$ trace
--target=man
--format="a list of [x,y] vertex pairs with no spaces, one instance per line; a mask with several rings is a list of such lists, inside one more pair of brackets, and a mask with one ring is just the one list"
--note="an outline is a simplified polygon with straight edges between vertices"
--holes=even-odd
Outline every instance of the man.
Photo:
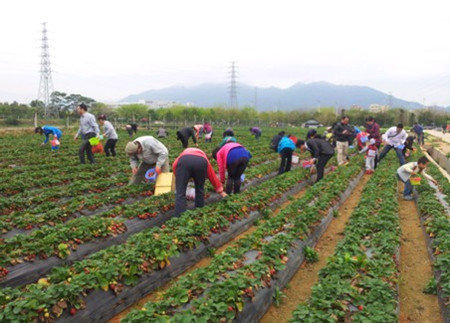
[[419,158],[417,162],[411,162],[403,165],[397,169],[397,178],[405,184],[404,189],[403,195],[405,200],[413,200],[412,194],[413,190],[412,185],[409,178],[413,175],[417,175],[421,173],[423,174],[423,176],[431,181],[437,186],[437,181],[429,175],[425,173],[425,169],[429,161],[425,156]]
[[310,151],[312,158],[313,156],[313,161],[316,165],[317,172],[317,176],[316,183],[323,178],[325,166],[335,153],[334,148],[329,142],[323,139],[319,138],[312,138],[306,141],[300,140],[297,141],[296,145],[303,153],[307,150]]
[[53,136],[53,138],[60,140],[62,135],[62,131],[59,128],[47,125],[42,126],[44,127],[39,127],[35,128],[35,133],[39,133],[41,135],[45,134],[45,139],[43,143],[41,143],[41,147],[49,142],[49,135],[52,134]]
[[106,119],[106,115],[102,114],[98,118],[100,125],[102,125],[104,130],[103,136],[107,137],[107,141],[104,147],[105,154],[108,158],[111,154],[114,158],[116,155],[115,147],[118,140],[118,136],[116,131],[113,125],[107,120]]
[[162,172],[169,172],[169,154],[167,148],[159,141],[152,136],[143,136],[137,138],[126,145],[125,150],[130,158],[130,164],[133,176],[131,177],[128,185],[138,184],[142,182],[148,169],[155,168],[156,173],[159,174]]
[[333,135],[336,141],[337,155],[338,165],[340,166],[346,164],[348,161],[348,155],[349,139],[353,137],[355,131],[353,127],[349,125],[349,118],[346,116],[342,116],[341,121],[337,123],[333,130]]
[[403,128],[403,124],[399,123],[395,128],[395,126],[388,129],[384,136],[385,138],[385,146],[382,151],[378,158],[378,163],[382,160],[390,150],[394,148],[397,154],[399,161],[401,166],[405,164],[405,158],[403,154],[403,150],[407,137],[408,137],[406,132]]
[[80,116],[80,126],[74,138],[75,142],[81,134],[83,141],[79,149],[79,158],[81,164],[85,164],[85,152],[90,163],[93,164],[95,163],[91,145],[89,139],[96,137],[99,137],[100,131],[98,124],[97,124],[95,116],[87,112],[88,108],[83,102],[77,106],[77,111]]
[[379,148],[381,144],[382,139],[381,141],[380,127],[377,122],[376,122],[372,116],[370,116],[366,118],[366,132],[369,133],[369,137],[375,139],[375,143],[377,146]]
[[193,141],[196,146],[198,146],[196,137],[195,128],[191,127],[185,127],[178,131],[177,132],[177,140],[180,140],[182,143],[183,148],[187,148],[188,147],[188,143],[189,137],[192,137]]
[[416,122],[415,122],[413,127],[412,130],[416,133],[417,137],[418,144],[421,146],[424,145],[424,131],[423,127]]

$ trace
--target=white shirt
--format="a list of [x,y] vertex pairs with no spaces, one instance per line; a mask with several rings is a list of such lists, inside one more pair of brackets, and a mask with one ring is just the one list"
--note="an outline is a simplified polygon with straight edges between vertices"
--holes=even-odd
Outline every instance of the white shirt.
[[[410,179],[412,171],[418,173],[420,169],[419,170],[418,163],[416,162],[411,162],[406,164],[405,164],[398,168],[397,171],[398,176],[402,179],[403,183]],[[433,180],[433,178],[427,174],[426,174],[424,170],[420,171],[424,176],[425,177],[430,180]]]
[[407,135],[406,131],[402,129],[401,133],[397,133],[397,127],[395,126],[390,128],[389,128],[385,134],[385,139],[386,143],[392,146],[396,147],[400,145],[404,145],[405,141],[406,141]]

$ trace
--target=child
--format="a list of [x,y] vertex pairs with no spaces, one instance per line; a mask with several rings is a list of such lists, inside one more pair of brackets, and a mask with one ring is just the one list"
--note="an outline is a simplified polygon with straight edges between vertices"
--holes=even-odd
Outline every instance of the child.
[[403,195],[405,200],[413,200],[412,194],[413,190],[412,185],[410,181],[410,176],[415,175],[422,173],[424,177],[428,179],[437,185],[437,181],[429,175],[425,173],[425,169],[429,161],[425,156],[419,158],[417,162],[411,162],[403,165],[397,169],[397,178],[405,184]]
[[360,153],[362,153],[366,152],[366,159],[365,164],[366,170],[365,174],[373,174],[375,167],[375,160],[378,152],[378,148],[377,148],[375,139],[372,138],[366,146],[362,149],[361,149]]

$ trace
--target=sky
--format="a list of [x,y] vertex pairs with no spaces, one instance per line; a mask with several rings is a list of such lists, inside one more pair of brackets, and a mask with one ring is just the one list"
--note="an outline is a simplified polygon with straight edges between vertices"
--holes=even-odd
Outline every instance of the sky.
[[88,96],[100,102],[113,103],[131,94],[178,85],[190,86],[208,82],[229,83],[231,61],[236,61],[239,82],[254,86],[287,88],[298,82],[306,83],[324,81],[337,84],[369,86],[399,98],[428,105],[450,106],[450,27],[449,2],[444,0],[379,0],[375,1],[351,0],[277,1],[229,0],[131,0],[125,1],[107,0],[16,0],[0,2],[0,102],[18,101],[26,104],[37,98],[40,74],[42,23],[47,23],[54,90]]

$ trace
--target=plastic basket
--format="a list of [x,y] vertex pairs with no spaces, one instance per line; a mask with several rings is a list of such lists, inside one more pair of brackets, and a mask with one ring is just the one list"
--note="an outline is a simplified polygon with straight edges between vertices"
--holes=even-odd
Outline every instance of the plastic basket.
[[404,149],[405,147],[406,146],[402,144],[400,145],[399,145],[395,148],[400,149]]
[[293,155],[292,158],[291,162],[293,163],[291,164],[298,164],[299,162],[299,156],[297,156]]
[[411,177],[410,179],[411,185],[416,186],[417,186],[421,184],[421,177]]
[[91,146],[95,146],[99,144],[100,140],[100,139],[96,137],[93,137],[89,139],[89,142]]
[[362,136],[360,139],[361,143],[366,143],[368,141],[368,137],[366,136]]
[[157,174],[155,168],[152,168],[148,170],[147,171],[145,175],[145,178],[151,182],[154,182],[156,180]]
[[308,161],[303,161],[302,163],[302,167],[305,168],[311,168],[313,164],[314,163],[310,160],[306,160]]
[[240,178],[240,182],[241,180],[242,184],[245,180],[245,174],[242,174]]

